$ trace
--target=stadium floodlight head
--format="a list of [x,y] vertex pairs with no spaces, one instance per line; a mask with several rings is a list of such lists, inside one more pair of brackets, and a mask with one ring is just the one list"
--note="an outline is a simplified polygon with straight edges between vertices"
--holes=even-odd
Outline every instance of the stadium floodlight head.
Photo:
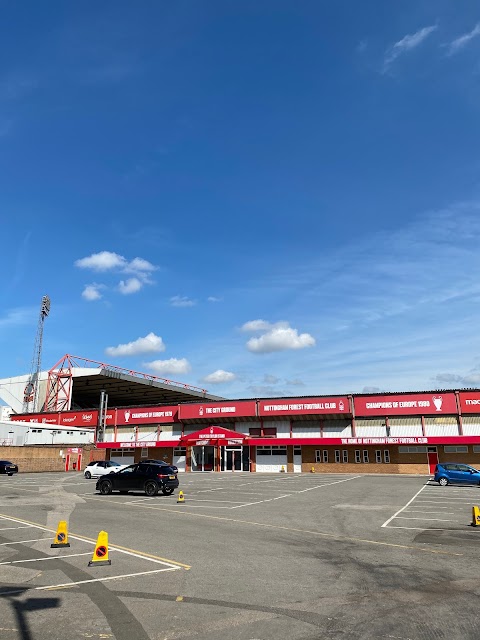
[[41,314],[43,318],[47,317],[49,315],[51,303],[50,299],[48,295],[46,295],[42,297],[41,308]]

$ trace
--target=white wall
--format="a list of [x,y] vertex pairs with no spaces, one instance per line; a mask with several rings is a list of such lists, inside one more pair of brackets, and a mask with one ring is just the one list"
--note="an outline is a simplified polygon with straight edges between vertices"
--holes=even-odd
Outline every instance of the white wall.
[[290,438],[290,421],[280,420],[263,420],[263,428],[270,427],[275,427],[277,430],[277,438]]

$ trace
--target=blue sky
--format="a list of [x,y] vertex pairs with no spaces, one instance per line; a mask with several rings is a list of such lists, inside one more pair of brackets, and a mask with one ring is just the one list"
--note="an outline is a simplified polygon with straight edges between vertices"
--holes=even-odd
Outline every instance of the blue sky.
[[2,309],[0,315],[0,378],[29,372],[41,296],[48,293],[53,305],[45,326],[43,364],[48,369],[66,352],[200,386],[220,396],[239,397],[433,389],[480,385],[479,303],[480,299],[480,123],[480,9],[476,1],[338,2],[266,0],[146,1],[139,3],[118,0],[101,2],[0,3],[0,214],[2,222]]

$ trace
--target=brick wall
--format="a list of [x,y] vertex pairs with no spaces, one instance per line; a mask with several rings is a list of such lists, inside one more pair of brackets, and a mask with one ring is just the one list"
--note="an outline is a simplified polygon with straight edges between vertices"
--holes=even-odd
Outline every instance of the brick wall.
[[[7,459],[18,465],[20,473],[63,471],[65,470],[65,459],[63,456],[67,456],[67,447],[44,445],[28,446],[12,446],[0,447],[0,459]],[[105,450],[96,450],[93,445],[81,446],[82,452],[82,468],[83,470],[90,460],[101,460],[105,459]],[[77,454],[71,453],[71,459],[77,461]]]

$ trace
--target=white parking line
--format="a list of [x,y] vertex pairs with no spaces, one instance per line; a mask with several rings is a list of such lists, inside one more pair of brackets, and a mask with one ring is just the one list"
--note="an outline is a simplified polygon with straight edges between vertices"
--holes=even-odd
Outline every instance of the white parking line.
[[0,543],[0,546],[12,545],[17,544],[23,544],[28,543],[41,541],[46,540],[51,541],[51,538],[43,538],[41,539],[25,540],[12,542]]
[[28,528],[32,528],[31,525],[22,525],[24,526],[12,527],[0,528],[0,531],[12,530]]
[[394,519],[408,507],[415,499],[428,485],[425,484],[406,504],[406,505],[399,510],[380,526],[384,528],[388,526],[390,522]]
[[4,562],[0,562],[0,565],[7,565],[21,563],[34,562],[52,560],[64,560],[65,558],[76,557],[80,556],[91,555],[91,552],[87,552],[85,553],[81,553],[73,554],[58,556],[52,556],[39,558],[19,560],[10,561]]
[[433,521],[454,522],[460,522],[458,521],[449,519],[431,518],[423,518],[413,517],[401,516],[397,516],[396,519],[420,520],[425,521]]
[[[116,580],[131,577],[141,576],[149,574],[178,570],[181,567],[168,567],[170,568],[152,570],[127,574],[90,579],[85,580],[46,586],[34,587],[29,588],[29,591],[40,590],[38,591],[47,590],[51,590],[68,588],[83,584]],[[2,591],[0,595],[11,595],[24,592],[24,589],[15,589],[17,590],[6,591]]]
[[[414,513],[433,514],[438,514],[438,511],[422,511],[410,510],[410,508],[407,512],[406,510],[405,513]],[[442,513],[438,515],[455,515],[455,513],[453,512],[440,512]]]

